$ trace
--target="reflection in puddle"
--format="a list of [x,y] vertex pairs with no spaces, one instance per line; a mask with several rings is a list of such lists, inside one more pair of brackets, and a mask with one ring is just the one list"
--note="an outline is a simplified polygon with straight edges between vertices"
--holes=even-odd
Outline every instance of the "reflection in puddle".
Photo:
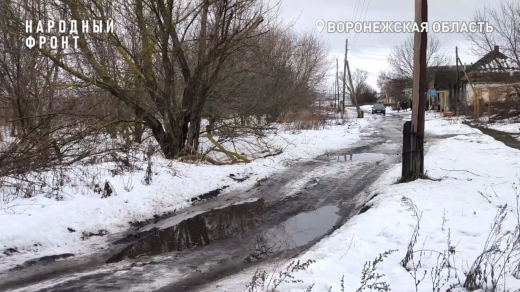
[[107,264],[120,261],[126,258],[134,258],[144,255],[156,255],[173,251],[181,251],[189,248],[206,245],[216,240],[222,239],[236,234],[240,234],[257,226],[263,222],[263,217],[265,205],[265,200],[261,199],[254,202],[249,202],[242,204],[231,205],[223,208],[214,209],[204,213],[191,216],[180,222],[175,225],[154,232],[127,247],[119,253],[107,260]]
[[327,233],[335,224],[339,217],[336,213],[340,210],[334,206],[325,206],[314,211],[297,215],[289,219],[283,223],[275,227],[266,230],[263,234],[256,236],[252,247],[250,247],[253,251],[245,261],[252,262],[260,259],[273,253],[302,246]]
[[358,154],[351,154],[339,155],[336,157],[331,157],[332,162],[333,161],[351,161],[358,162],[365,161],[374,162],[381,161],[385,160],[388,156],[384,154],[372,153],[360,153]]

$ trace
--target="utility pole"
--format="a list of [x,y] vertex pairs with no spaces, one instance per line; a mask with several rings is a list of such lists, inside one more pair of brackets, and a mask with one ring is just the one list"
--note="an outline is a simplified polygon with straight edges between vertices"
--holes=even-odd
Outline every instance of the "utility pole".
[[458,117],[459,111],[459,106],[460,100],[459,102],[460,96],[460,89],[459,85],[460,81],[459,72],[459,62],[458,51],[458,47],[455,48],[456,56],[456,82],[455,95],[456,107],[455,112]]
[[333,107],[335,110],[336,106],[336,101],[335,86],[335,82],[333,82],[331,92],[331,100],[333,100]]
[[339,65],[337,57],[336,59],[336,63],[337,67],[336,74],[336,81],[337,97],[338,107],[338,111],[340,110],[340,106],[341,106],[340,102],[339,87]]
[[346,39],[345,54],[344,61],[343,80],[343,112],[342,110],[343,116],[345,113],[345,108],[346,90],[346,73],[347,61],[348,43],[348,39]]
[[[411,125],[412,129],[411,138],[412,143],[411,147],[412,157],[411,162],[410,177],[418,177],[424,175],[424,139],[425,117],[425,94],[427,90],[426,74],[427,36],[427,30],[420,32],[415,32],[414,39],[414,60],[412,98],[412,121]],[[428,0],[415,0],[415,22],[420,26],[428,21]]]
[[347,44],[345,58],[345,63],[349,79],[349,82],[351,90],[351,97],[352,101],[356,107],[357,112],[357,116],[358,118],[362,118],[362,113],[358,104],[357,101],[355,89],[353,85],[352,78],[350,70],[347,56],[348,50],[348,38],[346,44]]

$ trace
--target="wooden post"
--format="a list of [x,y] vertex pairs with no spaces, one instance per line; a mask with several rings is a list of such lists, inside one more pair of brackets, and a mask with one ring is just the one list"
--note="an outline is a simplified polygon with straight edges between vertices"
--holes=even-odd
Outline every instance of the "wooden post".
[[346,73],[347,61],[348,43],[348,39],[346,39],[345,53],[344,62],[343,81],[343,106],[342,113],[345,114],[345,108],[346,90]]
[[448,111],[447,106],[448,108],[447,104],[448,105],[447,101],[448,99],[448,95],[446,94],[442,95],[444,96],[444,112],[447,112]]
[[412,141],[411,136],[412,128],[411,121],[407,121],[404,123],[403,130],[403,141],[402,164],[402,177],[404,178],[408,178],[412,175],[410,175],[411,169],[410,171],[411,163],[411,149]]
[[460,85],[459,66],[458,47],[455,48],[456,56],[456,72],[457,70],[456,77],[456,85],[454,94],[455,96],[456,108],[453,110],[453,109],[451,110],[457,112],[456,113],[457,116],[459,112],[459,110],[460,96]]
[[[412,127],[413,136],[411,149],[412,151],[411,172],[411,176],[415,177],[424,175],[424,152],[423,148],[424,142],[425,112],[425,94],[427,90],[426,69],[427,41],[427,29],[423,31],[414,33],[414,67],[413,72]],[[415,22],[420,28],[422,23],[427,23],[428,19],[428,0],[415,0]]]
[[338,104],[338,112],[340,109],[341,104],[340,106],[339,84],[339,65],[337,57],[336,59],[336,63],[337,67],[336,74],[336,91],[337,89],[336,95],[338,96],[336,96]]
[[482,96],[482,90],[480,90],[478,91],[477,100],[477,124],[480,124],[480,99]]
[[346,62],[347,71],[349,78],[349,82],[351,89],[351,98],[353,102],[356,107],[357,112],[357,116],[358,118],[362,118],[363,117],[363,113],[361,111],[359,106],[357,102],[356,93],[354,88],[353,85],[351,74],[350,72],[348,60]]
[[334,82],[336,81],[332,82],[332,98],[334,98],[334,109],[336,109],[336,100],[337,102],[336,93],[336,82]]
[[492,110],[491,106],[492,104],[491,102],[493,97],[498,96],[496,88],[492,87],[488,89],[488,122],[492,121],[491,120]]

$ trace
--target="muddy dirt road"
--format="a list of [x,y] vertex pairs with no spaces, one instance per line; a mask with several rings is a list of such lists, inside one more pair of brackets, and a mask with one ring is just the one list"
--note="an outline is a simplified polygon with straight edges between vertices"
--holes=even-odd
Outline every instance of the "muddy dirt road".
[[401,116],[388,115],[377,120],[374,126],[366,129],[360,142],[344,150],[328,153],[306,162],[290,161],[288,170],[258,182],[254,188],[246,191],[225,193],[208,201],[196,204],[159,221],[130,229],[127,233],[112,236],[112,244],[107,250],[82,259],[69,258],[59,261],[42,261],[0,277],[0,291],[194,291],[206,284],[269,259],[294,257],[343,224],[369,199],[370,194],[365,191],[382,173],[400,161],[403,121]]

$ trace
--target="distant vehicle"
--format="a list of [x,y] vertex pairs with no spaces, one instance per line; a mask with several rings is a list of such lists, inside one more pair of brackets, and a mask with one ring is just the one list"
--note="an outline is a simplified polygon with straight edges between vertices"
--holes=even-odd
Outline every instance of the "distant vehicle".
[[382,113],[384,117],[386,114],[386,109],[384,105],[382,104],[375,104],[374,106],[373,104],[372,110],[372,114],[378,113]]

